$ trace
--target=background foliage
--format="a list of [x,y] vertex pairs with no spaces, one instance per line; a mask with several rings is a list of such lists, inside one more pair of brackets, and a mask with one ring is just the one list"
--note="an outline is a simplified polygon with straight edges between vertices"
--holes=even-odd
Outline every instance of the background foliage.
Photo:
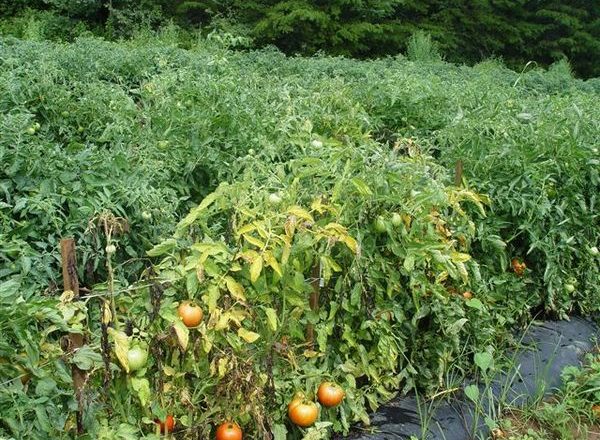
[[[179,1],[149,0],[140,1],[122,0],[81,0],[77,1],[43,0],[28,2],[9,0],[0,7],[0,15],[12,21],[27,8],[42,10],[85,22],[98,33],[114,38],[132,35],[136,28],[161,25],[172,19],[189,29],[197,26],[233,29],[252,38],[256,46],[274,44],[288,54],[300,53],[311,55],[321,50],[329,54],[359,57],[374,57],[397,54],[406,50],[410,35],[421,29],[433,36],[447,60],[473,64],[491,56],[502,57],[507,64],[520,70],[530,60],[545,66],[565,57],[569,60],[578,76],[587,77],[599,76],[597,60],[600,56],[600,6],[597,2],[582,0],[561,1],[551,0],[454,1],[444,0],[413,1],[387,0],[350,1],[289,0],[285,1],[259,0],[245,1],[233,0]],[[70,38],[70,30],[63,35],[52,35],[56,39]],[[46,15],[44,21],[57,20]]]

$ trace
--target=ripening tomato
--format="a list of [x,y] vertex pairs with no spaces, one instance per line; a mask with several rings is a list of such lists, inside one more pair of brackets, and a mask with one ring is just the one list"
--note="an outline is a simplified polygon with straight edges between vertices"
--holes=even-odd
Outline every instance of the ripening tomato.
[[218,428],[216,432],[216,440],[242,440],[242,431],[240,427],[236,423],[232,422],[226,422],[221,424]]
[[299,399],[291,402],[291,403],[288,407],[288,414],[291,421],[298,426],[306,428],[314,424],[318,416],[318,406],[313,402]]
[[512,267],[515,273],[519,276],[523,275],[527,266],[524,262],[520,262],[517,258],[513,258],[511,262]]
[[148,355],[147,351],[138,346],[135,346],[130,349],[127,354],[128,363],[129,371],[133,372],[142,368],[146,365],[147,361]]
[[463,298],[464,298],[468,300],[473,298],[473,294],[469,291],[466,291],[462,293]]
[[190,302],[185,301],[181,304],[178,309],[178,313],[184,324],[189,328],[198,326],[202,320],[203,316],[203,312],[200,307]]
[[160,432],[164,434],[165,433],[170,433],[173,431],[175,424],[175,420],[173,416],[174,415],[167,415],[164,422],[160,421],[159,419],[155,419],[155,423],[159,425],[160,427]]
[[345,397],[345,393],[343,389],[335,383],[329,382],[323,382],[318,389],[317,396],[320,403],[324,406],[329,408],[334,407],[340,404]]
[[600,418],[600,405],[596,404],[592,406],[592,411],[596,417]]

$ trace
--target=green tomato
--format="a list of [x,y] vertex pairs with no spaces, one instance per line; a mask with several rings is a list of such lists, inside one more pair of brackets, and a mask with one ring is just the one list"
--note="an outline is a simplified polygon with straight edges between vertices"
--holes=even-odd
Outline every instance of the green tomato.
[[392,225],[395,227],[397,227],[401,225],[402,223],[402,219],[401,215],[397,213],[393,213],[391,220]]
[[374,227],[376,232],[379,233],[385,233],[387,229],[387,226],[385,220],[382,216],[378,216],[374,223]]
[[590,253],[594,256],[598,256],[600,253],[599,249],[595,246],[589,249]]
[[152,218],[152,214],[146,211],[143,211],[142,214],[142,218],[145,220],[150,220]]
[[268,197],[268,202],[272,205],[277,205],[282,202],[282,198],[276,193],[270,193]]
[[26,131],[27,131],[27,133],[31,135],[35,134],[36,131],[34,127],[32,126],[30,127],[28,127]]
[[115,245],[111,245],[113,244],[106,246],[105,250],[108,255],[111,255],[115,253],[116,251],[116,249]]
[[565,287],[566,291],[570,293],[574,292],[576,289],[574,285],[572,284],[566,284]]
[[140,369],[144,367],[147,363],[148,353],[140,347],[137,346],[132,348],[128,352],[127,357],[129,366],[129,370],[132,372]]

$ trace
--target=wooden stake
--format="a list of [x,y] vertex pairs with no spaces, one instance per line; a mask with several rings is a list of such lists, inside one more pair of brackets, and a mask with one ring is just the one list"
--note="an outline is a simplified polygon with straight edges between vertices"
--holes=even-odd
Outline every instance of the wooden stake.
[[[64,290],[66,291],[71,290],[74,294],[74,299],[79,299],[79,286],[76,261],[75,243],[73,238],[66,238],[61,240],[60,244]],[[78,409],[76,417],[78,434],[83,433],[83,391],[86,380],[86,373],[78,368],[75,364],[72,364],[72,377],[76,399],[78,404]],[[73,352],[84,345],[84,339],[82,334],[71,333],[68,337],[69,344],[69,351]]]
[[462,182],[463,170],[463,162],[462,160],[458,160],[456,164],[455,171],[455,186],[461,186]]

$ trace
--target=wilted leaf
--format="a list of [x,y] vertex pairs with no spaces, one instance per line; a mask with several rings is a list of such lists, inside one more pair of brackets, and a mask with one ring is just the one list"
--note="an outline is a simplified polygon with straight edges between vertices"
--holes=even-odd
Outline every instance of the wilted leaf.
[[246,302],[246,298],[244,294],[244,290],[243,286],[230,276],[226,276],[225,280],[228,290],[232,297],[240,301]]
[[127,373],[129,373],[128,355],[129,347],[129,339],[127,335],[122,331],[118,331],[112,328],[108,328],[108,335],[112,338],[114,346],[116,356]]
[[177,338],[180,348],[184,351],[186,350],[188,345],[189,339],[189,329],[184,325],[182,321],[175,321],[173,325]]
[[254,332],[248,330],[242,327],[240,327],[237,332],[238,336],[245,340],[246,342],[251,343],[255,342],[260,336],[260,335]]
[[287,213],[311,222],[315,222],[311,214],[307,211],[299,206],[292,206],[288,208]]
[[274,424],[272,428],[273,440],[286,440],[287,436],[287,428],[282,424]]

